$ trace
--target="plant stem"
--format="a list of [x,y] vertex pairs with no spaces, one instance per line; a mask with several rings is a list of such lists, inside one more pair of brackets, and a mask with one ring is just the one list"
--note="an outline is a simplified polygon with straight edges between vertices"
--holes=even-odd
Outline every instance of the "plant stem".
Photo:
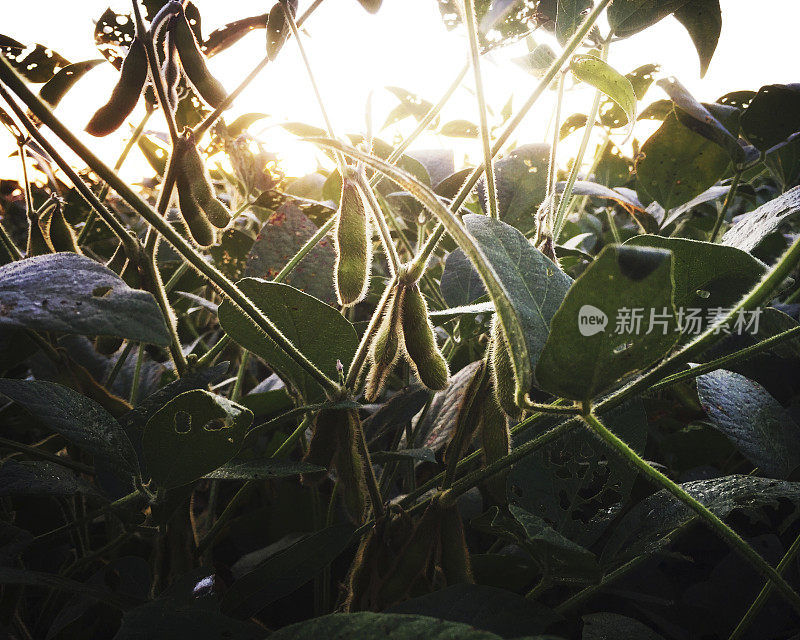
[[486,168],[487,211],[491,217],[499,220],[499,214],[493,162],[493,154],[491,149],[490,132],[488,124],[485,93],[481,69],[480,54],[478,38],[478,30],[476,22],[474,0],[464,0],[464,15],[469,41],[471,58],[479,110],[481,139],[482,140],[484,164]]
[[[551,65],[545,73],[537,86],[517,114],[513,117],[495,143],[491,151],[492,158],[497,155],[527,114],[583,40],[603,11],[610,4],[611,0],[600,0],[593,10],[588,14],[579,28],[568,42],[561,54]],[[458,211],[484,172],[485,165],[481,164],[473,170],[453,200],[450,209],[454,213]],[[413,263],[425,264],[435,249],[446,229],[441,224],[433,231]]]
[[71,469],[80,473],[94,475],[95,471],[92,467],[73,460],[65,456],[59,456],[35,447],[0,437],[0,445],[7,448],[21,453],[25,453],[33,457],[49,461]]
[[638,471],[642,472],[649,480],[672,495],[693,511],[717,534],[775,586],[796,611],[800,612],[800,597],[776,570],[770,565],[744,540],[715,514],[685,490],[638,455],[631,447],[603,425],[587,406],[584,411],[583,419],[590,431],[596,435],[611,449]]
[[[572,192],[583,162],[584,158],[598,114],[602,95],[598,88],[595,93],[580,146],[560,200],[553,228],[554,242],[557,242],[562,230],[568,205],[572,197]],[[606,43],[601,46],[601,59],[606,62],[608,55],[609,45]]]
[[112,386],[117,376],[123,367],[135,344],[134,342],[128,341],[124,349],[118,358],[108,376],[104,384],[108,389]]
[[17,261],[23,258],[23,255],[7,233],[3,225],[0,222],[0,242],[5,247],[13,261]]
[[548,164],[547,187],[547,195],[545,200],[549,210],[546,220],[537,220],[537,231],[535,244],[538,246],[548,235],[554,241],[553,232],[558,200],[556,193],[557,171],[557,151],[560,138],[560,123],[566,77],[566,73],[562,73],[557,82],[557,100],[554,115],[554,129]]
[[[773,582],[767,581],[752,604],[729,637],[729,640],[738,640],[742,636],[761,610],[773,591],[775,586]],[[794,541],[779,563],[776,570],[781,575],[794,559],[800,549],[800,535]]]
[[205,354],[198,359],[197,364],[197,368],[203,368],[207,366],[211,366],[231,341],[231,339],[227,334],[223,334],[217,341]]
[[32,112],[66,144],[102,179],[109,183],[125,201],[167,240],[184,259],[209,281],[250,319],[256,327],[273,339],[287,354],[328,392],[336,395],[340,386],[329,378],[302,354],[240,289],[212,265],[186,240],[78,139],[27,86],[5,59],[0,55],[0,79],[30,108]]
[[363,190],[367,197],[368,202],[379,231],[379,235],[381,239],[383,248],[387,258],[392,276],[398,273],[401,263],[397,250],[392,240],[390,231],[387,224],[384,214],[372,188],[365,179],[363,173],[359,172],[356,178],[361,182]]
[[137,401],[141,376],[141,372],[144,355],[144,345],[140,343],[139,346],[134,371],[130,394],[130,405],[135,406]]
[[728,210],[734,198],[739,185],[742,173],[742,169],[737,169],[733,176],[731,184],[722,207],[717,217],[708,242],[714,243],[716,240]]

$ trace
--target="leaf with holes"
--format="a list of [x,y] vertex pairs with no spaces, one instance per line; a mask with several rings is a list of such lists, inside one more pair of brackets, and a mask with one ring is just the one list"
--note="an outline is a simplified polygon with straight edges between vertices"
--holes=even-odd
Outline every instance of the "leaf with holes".
[[573,56],[569,68],[578,79],[592,85],[613,100],[623,111],[627,117],[627,122],[631,130],[636,117],[636,108],[637,96],[629,79],[619,73],[603,60],[587,54]]
[[763,240],[773,233],[780,230],[783,226],[795,219],[800,211],[800,185],[768,201],[756,209],[741,216],[723,236],[721,242],[725,245],[737,248],[744,251],[751,252],[759,246]]
[[238,452],[254,415],[249,410],[221,396],[202,390],[192,390],[178,395],[151,416],[146,425],[142,438],[143,451],[148,470],[154,482],[161,488],[169,489],[185,485],[222,466]]
[[605,248],[572,286],[552,320],[548,337],[536,366],[536,378],[544,390],[560,397],[583,401],[597,396],[622,380],[639,372],[668,353],[678,337],[673,295],[671,253],[667,250],[613,245]]

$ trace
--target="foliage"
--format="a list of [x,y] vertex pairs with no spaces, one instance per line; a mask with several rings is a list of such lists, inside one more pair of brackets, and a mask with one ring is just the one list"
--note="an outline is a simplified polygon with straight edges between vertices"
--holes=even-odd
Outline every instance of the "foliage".
[[[283,0],[256,16],[240,16],[204,37],[200,12],[191,2],[145,0],[132,13],[98,15],[94,35],[101,59],[72,62],[44,46],[0,36],[0,117],[24,170],[22,182],[4,181],[0,190],[0,636],[54,638],[788,638],[800,628],[796,555],[800,544],[800,211],[798,84],[768,84],[700,103],[675,78],[663,78],[656,63],[623,74],[608,65],[608,48],[672,14],[689,31],[704,73],[712,59],[723,22],[718,0],[437,1],[447,28],[469,30],[472,57],[528,38],[529,54],[514,61],[532,74],[536,89],[516,111],[511,100],[495,114],[478,90],[479,114],[441,122],[440,112],[469,70],[436,103],[401,87],[386,88],[399,104],[376,119],[387,139],[410,121],[418,126],[402,143],[383,140],[373,130],[340,137],[308,123],[283,123],[284,129],[318,148],[331,162],[308,176],[285,176],[275,158],[249,130],[265,113],[250,113],[228,122],[223,114],[240,90],[213,76],[205,62],[256,29],[265,39],[264,55],[241,89],[267,64],[283,64],[282,48],[300,44],[308,35],[300,30],[319,2],[300,14],[297,1]],[[85,96],[96,107],[87,130],[96,137],[120,128],[144,97],[146,117],[109,169],[51,111],[80,79],[106,60],[121,73],[108,101]],[[596,92],[588,112],[563,117],[558,101],[552,145],[515,137],[515,128],[546,89],[586,84]],[[453,151],[424,151],[413,148],[419,133],[429,130],[448,138],[483,139],[483,165],[457,167]],[[116,175],[129,153],[142,153],[154,171],[133,188]],[[576,158],[566,158],[560,140],[574,135],[581,141]],[[67,146],[81,162],[76,169],[57,150]],[[147,118],[161,118],[165,132],[145,130]],[[366,12],[378,13],[381,0],[358,0]],[[644,104],[652,85],[667,96]],[[549,44],[537,43],[530,34],[550,32]],[[29,180],[36,165],[44,184]]]

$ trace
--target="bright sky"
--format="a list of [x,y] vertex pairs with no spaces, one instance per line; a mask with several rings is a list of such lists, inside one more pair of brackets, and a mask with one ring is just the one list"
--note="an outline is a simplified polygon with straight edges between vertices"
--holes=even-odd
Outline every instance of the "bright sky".
[[[366,13],[356,0],[326,0],[305,25],[304,41],[337,134],[363,131],[366,97],[374,89],[373,114],[378,128],[397,101],[382,87],[389,85],[402,87],[436,103],[466,60],[468,45],[463,29],[446,32],[435,0],[385,0],[377,16]],[[683,27],[671,17],[642,33],[611,47],[609,63],[623,74],[649,61],[661,63],[663,74],[675,75],[699,99],[709,101],[736,89],[756,89],[763,84],[798,82],[795,32],[800,21],[800,3],[795,0],[760,0],[757,10],[746,0],[722,0],[723,28],[719,46],[705,78],[699,79],[699,63],[693,46]],[[288,42],[275,64],[270,64],[237,102],[227,121],[245,112],[264,112],[272,117],[250,129],[281,155],[290,176],[312,171],[321,156],[306,144],[296,142],[275,124],[295,120],[323,127],[323,122],[295,43]],[[100,57],[93,44],[93,22],[109,4],[108,0],[5,2],[0,32],[26,43],[39,42],[58,51],[73,62]],[[485,56],[483,65],[490,105],[497,114],[513,92],[518,106],[538,82],[510,60],[527,52],[523,42]],[[90,72],[61,103],[57,112],[73,129],[81,131],[95,109],[105,102],[118,74],[106,63]],[[264,54],[265,32],[256,31],[210,61],[210,68],[231,91]],[[239,0],[235,2],[194,0],[202,15],[204,35],[232,20],[265,12],[272,1]],[[519,144],[544,141],[554,98],[548,94],[534,107],[516,137]],[[455,147],[457,165],[466,154],[475,159],[480,156],[480,142],[429,135],[417,142],[416,148]],[[446,109],[441,122],[460,118],[478,122],[476,102],[470,91],[461,88]],[[111,164],[115,160],[125,128],[118,135],[99,140],[86,135],[87,144]],[[576,90],[569,98],[564,115],[588,109],[592,94]],[[0,175],[16,176],[20,165],[0,151]],[[136,154],[122,172],[131,180],[141,175],[143,159]],[[407,134],[415,124],[410,120],[379,134],[390,142],[396,134]],[[0,148],[14,149],[12,138],[0,129]],[[120,12],[131,9],[128,2],[112,0],[110,6]],[[645,104],[664,96],[655,86],[645,100]],[[152,118],[149,127],[156,130],[163,127],[158,118]],[[139,122],[142,104],[129,121]],[[300,0],[300,13],[310,4],[310,0]],[[464,86],[472,87],[471,73]],[[549,41],[537,33],[538,41]]]

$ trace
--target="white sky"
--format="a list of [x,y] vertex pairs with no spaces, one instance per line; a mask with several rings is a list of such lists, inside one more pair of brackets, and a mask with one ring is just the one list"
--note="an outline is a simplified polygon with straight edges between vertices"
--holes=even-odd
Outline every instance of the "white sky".
[[[326,0],[306,24],[304,39],[337,135],[364,130],[364,105],[370,90],[376,90],[373,110],[377,128],[397,101],[381,87],[392,85],[403,87],[435,103],[467,59],[468,45],[463,29],[446,33],[435,0],[386,0],[377,16],[366,13],[356,0]],[[756,89],[763,84],[800,82],[797,66],[797,26],[800,22],[800,3],[796,0],[761,0],[756,7],[747,0],[722,0],[723,28],[719,46],[705,78],[701,80],[696,52],[684,28],[671,17],[642,33],[611,47],[610,63],[623,74],[647,62],[660,62],[664,74],[674,75],[699,98],[708,101],[735,89]],[[273,117],[251,128],[282,156],[290,176],[313,170],[320,155],[307,145],[296,142],[273,125],[294,120],[324,126],[294,42],[289,41],[275,64],[270,64],[236,104],[227,121],[244,112],[264,112]],[[129,2],[101,0],[35,0],[31,2],[0,1],[3,6],[0,32],[26,43],[39,42],[53,48],[73,62],[100,57],[93,43],[93,22],[108,5],[118,11],[129,11]],[[491,107],[498,113],[513,92],[518,106],[538,82],[509,60],[526,52],[524,42],[486,56],[483,66]],[[82,130],[94,110],[104,103],[118,75],[107,63],[90,72],[63,101],[57,112],[74,130]],[[265,32],[256,31],[210,61],[210,68],[230,91],[264,54]],[[234,1],[194,0],[202,15],[204,36],[229,21],[267,11],[272,1],[238,0]],[[552,95],[546,95],[534,108],[515,137],[520,144],[543,141],[552,109]],[[479,158],[480,142],[429,135],[418,141],[416,148],[451,147],[457,149],[457,165],[465,154]],[[479,122],[473,94],[462,88],[444,112],[442,123],[455,118]],[[92,148],[111,164],[115,160],[125,128],[120,134],[103,139],[84,137]],[[16,176],[19,172],[18,160],[9,161],[3,149],[14,150],[13,139],[0,129],[0,175]],[[592,94],[584,91],[571,92],[564,115],[588,109]],[[143,161],[136,151],[122,174],[131,180],[141,174]],[[379,134],[389,141],[397,133],[408,133],[414,124],[410,121]],[[654,86],[643,104],[665,96]],[[161,129],[160,119],[153,117],[148,128]],[[141,104],[129,122],[137,123],[142,111]],[[301,13],[311,0],[300,0]],[[472,85],[471,72],[465,85]]]

